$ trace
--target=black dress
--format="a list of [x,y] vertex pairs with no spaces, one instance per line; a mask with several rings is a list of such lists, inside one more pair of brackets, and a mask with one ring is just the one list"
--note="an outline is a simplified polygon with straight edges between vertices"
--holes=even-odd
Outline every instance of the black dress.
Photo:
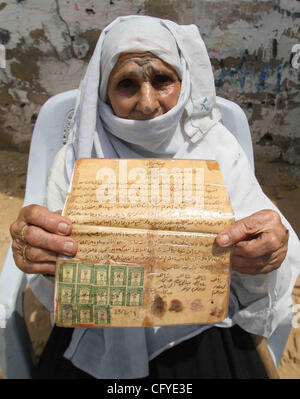
[[[163,379],[168,378],[187,378],[243,379],[267,379],[268,376],[249,334],[236,325],[230,328],[224,328],[212,327],[198,335],[166,350],[149,362],[149,378]],[[84,379],[93,378],[92,376],[75,367],[69,360],[64,358],[63,355],[72,338],[73,328],[54,327],[35,372],[35,379]]]

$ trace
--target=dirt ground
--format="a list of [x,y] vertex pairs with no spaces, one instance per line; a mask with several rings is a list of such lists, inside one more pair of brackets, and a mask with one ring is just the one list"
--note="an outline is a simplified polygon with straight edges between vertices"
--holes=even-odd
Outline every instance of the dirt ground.
[[[28,156],[25,154],[14,152],[0,151],[0,272],[4,262],[6,254],[10,241],[9,226],[15,218],[22,205],[25,189],[27,164]],[[279,162],[266,164],[262,162],[256,162],[257,177],[262,186],[264,191],[280,209],[289,221],[300,237],[300,214],[299,210],[300,198],[300,168],[294,167],[284,163]],[[41,354],[50,332],[51,328],[50,320],[48,311],[37,301],[29,289],[27,289],[25,297],[25,315],[27,324],[31,338],[34,351],[37,356]],[[283,379],[291,378],[296,379],[300,378],[300,330],[293,327],[280,364],[278,368],[279,377]],[[300,277],[295,286],[293,294],[294,303],[300,303]]]

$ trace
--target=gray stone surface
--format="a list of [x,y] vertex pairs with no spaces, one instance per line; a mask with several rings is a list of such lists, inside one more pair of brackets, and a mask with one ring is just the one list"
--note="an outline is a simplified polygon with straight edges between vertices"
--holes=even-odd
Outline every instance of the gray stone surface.
[[6,69],[0,68],[0,148],[27,151],[36,115],[44,102],[52,95],[77,87],[102,29],[119,15],[144,14],[170,19],[183,24],[193,23],[197,25],[207,46],[214,70],[217,94],[237,102],[247,114],[251,128],[256,157],[267,157],[271,160],[279,158],[294,164],[299,164],[300,114],[300,69],[295,69],[291,64],[293,44],[300,43],[300,0],[263,0],[259,1],[243,0],[139,0],[135,1],[123,0],[74,1],[66,0],[25,0],[10,2],[0,2],[0,41],[6,48]]

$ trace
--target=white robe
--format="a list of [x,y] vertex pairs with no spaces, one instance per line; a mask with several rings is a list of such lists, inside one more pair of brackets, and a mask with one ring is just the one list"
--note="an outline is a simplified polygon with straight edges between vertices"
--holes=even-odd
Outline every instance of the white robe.
[[[65,354],[67,358],[71,360],[75,366],[98,378],[140,378],[146,376],[148,372],[148,361],[166,349],[201,332],[211,326],[175,326],[157,328],[109,329],[92,329],[76,328],[71,343]],[[286,258],[279,269],[267,274],[252,276],[231,271],[231,282],[230,303],[228,317],[218,326],[227,328],[236,323],[246,331],[267,337],[269,337],[285,318],[291,319],[293,314],[292,291],[298,274],[299,264],[300,245],[297,237],[287,220],[281,215],[282,221],[290,232],[288,252]],[[254,175],[244,152],[232,134],[219,124],[202,140],[201,145],[197,147],[197,159],[214,159],[219,163],[224,182],[229,194],[236,221],[262,209],[271,209],[278,210],[262,191]],[[49,210],[53,211],[62,209],[68,188],[69,182],[65,166],[65,159],[66,147],[58,153],[49,178],[47,201]],[[53,303],[53,294],[51,290],[38,293],[49,305]]]

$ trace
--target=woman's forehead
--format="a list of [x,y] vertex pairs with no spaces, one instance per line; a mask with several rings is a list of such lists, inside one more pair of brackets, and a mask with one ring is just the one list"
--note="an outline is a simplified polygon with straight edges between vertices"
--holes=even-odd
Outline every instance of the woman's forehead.
[[174,69],[168,64],[152,53],[147,51],[145,52],[131,52],[121,53],[118,60],[110,74],[111,76],[117,74],[123,70],[129,69],[132,64],[133,63],[140,67],[142,67],[150,63],[155,64],[155,69],[159,70],[160,69],[164,70],[166,69],[171,70],[177,75]]
[[158,59],[156,60],[160,60],[161,59],[148,51],[144,51],[146,52],[129,52],[121,53],[115,66],[116,67],[120,67],[124,65],[128,62],[131,61],[135,61],[138,63],[145,63],[148,61]]

